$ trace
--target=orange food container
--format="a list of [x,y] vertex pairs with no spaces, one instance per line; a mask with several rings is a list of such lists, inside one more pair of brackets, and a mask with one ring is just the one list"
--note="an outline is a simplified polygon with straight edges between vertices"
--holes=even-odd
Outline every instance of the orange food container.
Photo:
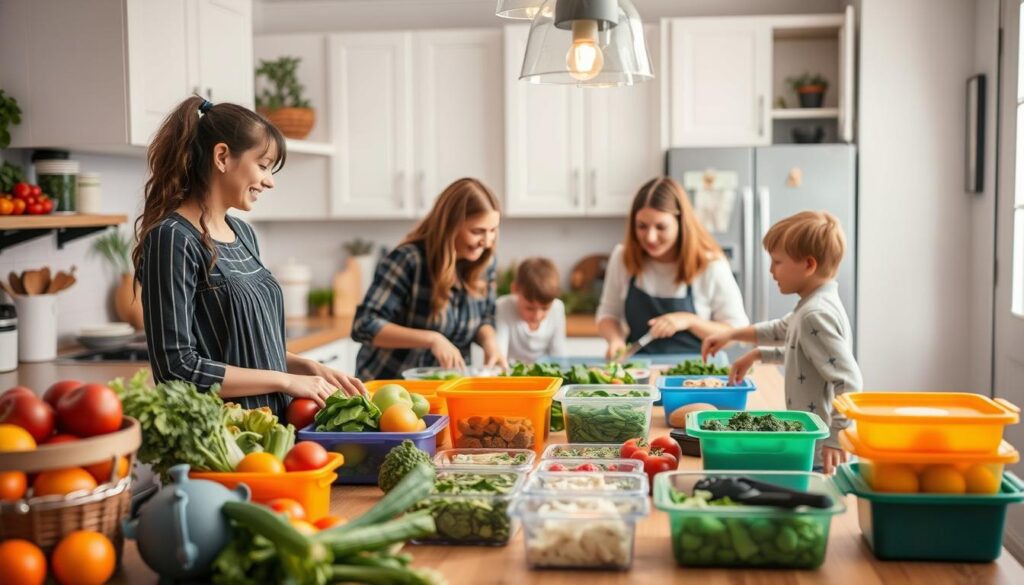
[[251,490],[252,500],[259,503],[264,503],[277,498],[292,498],[303,506],[309,521],[313,522],[329,514],[331,485],[337,478],[337,474],[333,471],[343,464],[344,458],[340,453],[328,453],[329,461],[325,467],[316,470],[280,473],[233,473],[211,472],[193,472],[189,474],[191,478],[214,481],[232,489],[244,482]]
[[[448,411],[445,400],[437,394],[437,390],[448,381],[444,380],[420,380],[399,379],[395,380],[378,380],[363,382],[371,397],[381,387],[385,385],[394,384],[401,386],[409,392],[419,394],[426,398],[430,406],[429,414],[447,415]],[[441,446],[449,439],[449,433],[447,428],[437,436],[437,446]]]
[[449,381],[438,389],[438,395],[446,401],[449,415],[452,446],[456,448],[531,448],[539,455],[544,449],[552,398],[561,385],[563,379],[550,377],[492,377],[488,378],[462,378]]
[[866,447],[878,450],[906,452],[958,453],[996,453],[1002,441],[1004,426],[1019,422],[1019,408],[1002,398],[992,399],[978,394],[943,392],[858,392],[840,395],[833,402],[837,410],[856,423],[857,436]]
[[967,453],[901,452],[876,450],[865,446],[854,429],[847,429],[839,433],[839,441],[843,449],[857,456],[861,475],[871,489],[878,492],[895,493],[995,494],[1000,490],[1005,465],[1019,462],[1019,452],[1004,440],[996,453]]

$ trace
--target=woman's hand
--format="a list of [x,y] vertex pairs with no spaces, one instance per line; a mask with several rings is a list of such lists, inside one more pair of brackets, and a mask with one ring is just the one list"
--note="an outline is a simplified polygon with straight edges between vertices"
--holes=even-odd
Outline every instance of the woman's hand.
[[706,362],[709,356],[714,357],[717,353],[731,344],[733,340],[732,331],[730,330],[714,334],[704,339],[702,343],[701,354],[702,359]]
[[683,312],[674,312],[665,314],[649,320],[648,324],[650,328],[649,332],[654,339],[661,339],[671,337],[681,331],[685,331],[689,329],[695,316],[693,313]]
[[455,346],[445,337],[439,333],[436,333],[433,340],[430,345],[430,350],[432,354],[437,360],[442,368],[464,370],[465,364],[461,351]]
[[350,396],[362,395],[367,396],[368,392],[363,384],[359,379],[315,361],[309,360],[313,362],[313,374],[323,377],[329,383],[339,390]]
[[619,337],[608,340],[608,345],[605,356],[607,360],[611,361],[616,359],[622,355],[625,352],[626,348],[625,340]]
[[315,375],[286,374],[288,380],[286,386],[283,390],[284,393],[294,398],[305,398],[312,399],[320,408],[324,408],[326,398],[335,392],[336,388],[323,377]]
[[729,378],[729,385],[737,385],[742,382],[747,373],[755,362],[761,359],[761,350],[756,348],[744,354],[733,363],[730,369]]

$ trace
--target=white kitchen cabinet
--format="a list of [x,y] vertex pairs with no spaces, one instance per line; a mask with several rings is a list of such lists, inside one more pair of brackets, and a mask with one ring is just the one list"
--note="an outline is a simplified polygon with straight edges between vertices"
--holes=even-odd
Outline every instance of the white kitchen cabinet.
[[356,357],[361,345],[350,338],[344,338],[306,351],[300,354],[301,356],[318,362],[322,364],[350,375],[355,375]]
[[17,99],[23,110],[23,123],[12,131],[12,147],[70,147],[103,150],[129,146],[144,147],[171,109],[196,89],[218,101],[233,101],[250,107],[253,101],[251,0],[94,0],[86,3],[78,0],[4,0],[0,5],[0,86]]
[[[523,217],[561,215],[566,216],[620,216],[628,213],[629,202],[641,184],[660,173],[662,159],[658,136],[660,124],[658,84],[650,80],[630,87],[593,89],[568,86],[530,84],[518,79],[529,30],[529,26],[513,25],[505,28],[506,76],[506,122],[508,151],[506,157],[506,205],[509,216]],[[647,27],[648,51],[656,56],[657,39],[654,27]]]
[[771,68],[772,34],[769,19],[759,17],[699,18],[665,19],[662,24],[662,44],[663,108],[668,147],[766,145],[771,143]]

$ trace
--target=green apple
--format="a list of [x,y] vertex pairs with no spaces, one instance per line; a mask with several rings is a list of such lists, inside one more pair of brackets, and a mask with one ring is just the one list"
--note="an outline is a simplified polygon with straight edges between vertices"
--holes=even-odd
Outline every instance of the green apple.
[[430,407],[428,400],[423,395],[415,393],[410,393],[412,401],[412,409],[416,416],[422,419],[429,411]]
[[413,407],[413,401],[408,391],[400,385],[394,384],[388,384],[379,388],[372,397],[372,401],[380,410],[383,413],[391,406],[398,403],[402,403],[411,408]]

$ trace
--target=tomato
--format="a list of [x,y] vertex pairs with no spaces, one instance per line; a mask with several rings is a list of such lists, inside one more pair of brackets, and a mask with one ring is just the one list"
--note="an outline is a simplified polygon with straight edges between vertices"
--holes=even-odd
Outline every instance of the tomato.
[[80,439],[77,436],[65,433],[59,433],[54,435],[47,439],[44,444],[48,445],[72,442]]
[[242,459],[234,471],[241,473],[271,473],[276,474],[285,472],[284,464],[272,454],[264,452],[255,452],[247,455]]
[[547,468],[549,472],[550,471],[559,472],[563,472],[568,469],[562,463],[556,463],[551,465]]
[[632,458],[632,455],[637,451],[647,452],[649,449],[649,445],[645,438],[638,438],[636,439],[631,439],[625,442],[620,449],[620,456],[623,458]]
[[60,430],[84,437],[88,437],[117,431],[121,427],[123,415],[121,402],[114,391],[101,384],[85,384],[62,397],[58,403],[57,411]]
[[100,533],[92,531],[75,531],[63,538],[54,550],[51,560],[55,579],[62,585],[101,585],[110,579],[115,570],[116,556],[115,550],[109,539]]
[[395,403],[382,413],[379,424],[381,432],[412,432],[418,430],[418,423],[420,420],[415,414],[409,405],[399,403]]
[[72,391],[84,385],[83,382],[76,380],[64,380],[53,383],[43,394],[42,399],[55,409],[56,409],[61,398]]
[[12,189],[12,193],[16,199],[25,199],[32,195],[31,187],[28,183],[22,182],[18,182]]
[[14,206],[13,202],[9,199],[5,198],[0,198],[0,215],[8,215],[12,214],[14,210]]
[[314,422],[314,418],[320,407],[312,400],[304,398],[298,398],[292,400],[287,409],[286,416],[287,421],[297,429],[302,429],[310,425]]
[[663,436],[657,438],[650,442],[650,446],[652,450],[661,450],[662,453],[673,456],[677,461],[681,460],[682,455],[680,446],[677,441],[669,436]]
[[45,555],[34,543],[20,539],[9,539],[0,543],[0,574],[5,585],[41,585],[45,582],[47,566]]
[[38,203],[30,203],[26,208],[30,215],[41,215],[43,212],[43,206]]
[[20,199],[13,199],[12,202],[14,206],[12,213],[12,215],[23,215],[26,209],[26,204],[24,200]]
[[9,471],[7,472],[0,472],[0,501],[15,501],[21,499],[27,490],[27,477],[25,473],[18,471]]
[[38,185],[31,185],[30,183],[29,187],[31,196],[38,197],[42,195],[42,188]]
[[347,523],[347,519],[343,517],[331,515],[327,515],[317,520],[314,524],[315,527],[320,530],[325,530],[335,526]]
[[52,199],[48,198],[44,198],[41,203],[42,209],[41,214],[47,214],[51,213],[54,209],[54,203]]
[[97,486],[97,482],[86,470],[80,467],[73,467],[64,469],[44,471],[38,474],[33,484],[33,496],[64,495],[72,492],[82,490],[94,490]]
[[572,471],[587,472],[596,472],[601,470],[593,463],[584,463],[575,467]]
[[319,531],[314,525],[304,520],[294,519],[290,519],[289,522],[299,533],[307,536],[315,534]]
[[5,395],[0,401],[0,423],[13,424],[26,429],[37,443],[44,441],[54,430],[54,413],[52,408],[34,395],[30,396],[20,393],[12,395]]
[[[112,460],[110,459],[83,467],[96,481],[99,484],[110,482],[113,465]],[[126,477],[129,471],[129,463],[126,457],[120,456],[118,459],[117,480]]]
[[0,424],[0,452],[5,451],[24,451],[36,449],[36,443],[31,434],[26,430],[19,426],[11,424]]
[[654,479],[657,474],[662,472],[674,470],[678,467],[678,461],[670,455],[663,454],[659,451],[653,451],[649,453],[642,451],[638,451],[633,454],[631,458],[642,460],[644,465],[643,469],[649,478],[650,486],[653,486]]
[[18,395],[24,395],[36,397],[36,393],[31,389],[25,386],[14,386],[4,391],[0,396],[0,401]]
[[289,498],[277,498],[268,501],[265,505],[276,512],[284,514],[290,520],[302,520],[306,519],[306,514],[302,505],[296,500]]
[[283,462],[287,471],[305,471],[321,469],[328,464],[329,459],[327,451],[320,445],[311,441],[303,441],[296,444],[287,454]]

